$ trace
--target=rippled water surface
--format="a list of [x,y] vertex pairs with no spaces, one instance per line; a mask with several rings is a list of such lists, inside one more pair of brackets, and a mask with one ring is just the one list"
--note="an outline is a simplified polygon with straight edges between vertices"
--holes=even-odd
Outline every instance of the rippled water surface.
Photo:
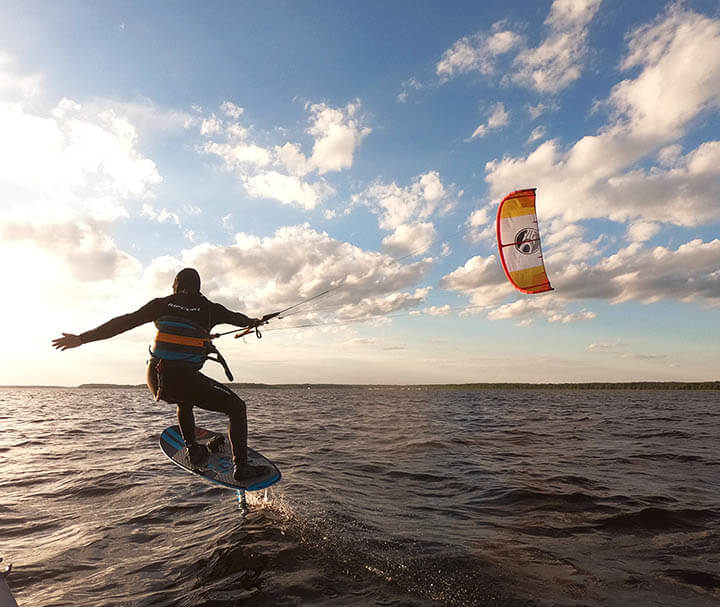
[[[720,604],[720,396],[717,392],[661,391],[458,391],[355,388],[349,389],[248,390],[240,393],[249,405],[250,444],[278,463],[284,479],[266,493],[250,494],[250,512],[240,512],[234,492],[207,484],[172,465],[158,449],[158,434],[175,420],[171,405],[157,404],[141,389],[41,389],[0,389],[0,556],[15,566],[8,580],[20,606],[143,606],[320,605],[639,605],[706,606]],[[197,423],[218,431],[226,423],[220,414],[197,412]]]

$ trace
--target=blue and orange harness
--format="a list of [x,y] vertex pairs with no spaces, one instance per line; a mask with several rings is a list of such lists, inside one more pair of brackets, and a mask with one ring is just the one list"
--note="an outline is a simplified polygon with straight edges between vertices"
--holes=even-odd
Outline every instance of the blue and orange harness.
[[170,316],[164,316],[154,321],[158,331],[152,345],[149,349],[151,356],[162,361],[169,361],[173,367],[182,367],[191,370],[200,370],[207,359],[222,364],[229,381],[233,381],[233,376],[225,360],[212,342],[212,338],[206,329],[185,318]]

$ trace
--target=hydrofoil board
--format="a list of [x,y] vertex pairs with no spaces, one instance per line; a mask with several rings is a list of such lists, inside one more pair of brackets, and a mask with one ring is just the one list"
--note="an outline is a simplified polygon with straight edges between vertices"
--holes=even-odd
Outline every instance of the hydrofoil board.
[[179,426],[175,425],[165,429],[160,438],[160,446],[165,455],[178,466],[209,481],[232,489],[252,491],[263,489],[272,485],[279,481],[281,477],[280,471],[271,461],[255,450],[248,448],[248,464],[255,466],[261,466],[264,470],[257,476],[251,477],[238,481],[233,478],[233,467],[231,447],[225,436],[204,428],[196,427],[196,441],[209,447],[210,452],[207,458],[198,465],[193,465],[189,460]]

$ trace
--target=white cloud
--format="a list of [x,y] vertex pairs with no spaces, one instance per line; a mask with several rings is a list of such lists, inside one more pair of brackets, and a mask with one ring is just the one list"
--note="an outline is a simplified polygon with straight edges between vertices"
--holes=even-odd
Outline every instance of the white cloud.
[[162,180],[154,163],[137,152],[137,132],[127,120],[111,111],[88,115],[78,103],[63,99],[49,116],[27,113],[21,103],[0,103],[0,132],[4,133],[0,140],[0,184],[9,184],[35,194],[112,196],[117,198],[144,197],[149,195],[153,186]]
[[488,134],[489,131],[501,128],[508,124],[510,115],[508,111],[506,111],[503,102],[498,102],[491,107],[491,112],[489,117],[487,123],[479,125],[471,135],[470,140],[482,137]]
[[656,21],[635,30],[629,40],[629,51],[621,65],[622,69],[643,68],[641,73],[635,80],[624,80],[613,88],[609,101],[618,116],[629,121],[636,136],[653,139],[658,131],[663,138],[681,135],[689,121],[705,108],[720,106],[720,20],[696,14],[677,5]]
[[524,48],[525,41],[522,36],[506,28],[502,21],[494,24],[490,33],[481,32],[459,39],[446,51],[436,66],[436,73],[443,83],[458,75],[475,72],[484,75],[494,75],[498,58],[513,51],[517,52],[513,62],[516,71],[509,77],[515,84],[545,93],[558,92],[579,78],[587,52],[588,27],[598,10],[602,0],[555,0],[545,21],[548,31],[547,38],[536,48]]
[[503,29],[503,23],[499,22],[493,25],[491,34],[478,33],[460,39],[449,49],[444,52],[442,59],[436,64],[436,74],[446,81],[458,74],[473,72],[478,72],[482,74],[492,74],[495,69],[495,61],[498,56],[509,52],[522,43],[522,38],[514,32]]
[[496,237],[494,221],[494,217],[491,213],[490,207],[486,206],[473,211],[468,218],[465,223],[469,241],[477,243],[484,240],[493,241]]
[[546,134],[547,129],[543,126],[538,126],[533,130],[528,138],[528,143],[532,143],[539,140],[544,138]]
[[7,101],[22,101],[35,97],[40,91],[43,78],[40,74],[18,74],[12,69],[15,62],[15,58],[7,53],[0,51],[0,99]]
[[203,146],[203,150],[207,153],[217,155],[223,159],[226,169],[235,171],[244,177],[250,171],[261,169],[271,164],[273,157],[272,151],[257,145],[243,142],[225,142],[221,143],[215,142],[208,142]]
[[455,206],[457,198],[462,196],[462,191],[457,191],[456,184],[444,185],[437,171],[431,171],[415,178],[411,185],[404,187],[399,187],[396,183],[384,184],[379,182],[372,185],[364,192],[353,196],[353,202],[357,204],[365,204],[375,213],[379,215],[379,227],[384,230],[394,230],[401,225],[416,222],[423,222],[431,217],[436,213],[447,213]]
[[533,88],[544,93],[560,91],[580,77],[587,48],[586,40],[588,32],[587,28],[600,6],[602,0],[555,0],[545,23],[550,29],[548,36],[537,48],[527,49],[518,54],[513,63],[519,70],[511,77],[516,84]]
[[320,175],[333,171],[339,171],[352,167],[354,152],[359,144],[372,130],[365,125],[361,115],[361,107],[358,101],[347,105],[343,108],[333,108],[323,104],[314,104],[309,106],[311,116],[308,131],[315,139],[312,152],[311,162]]
[[446,304],[442,306],[433,306],[423,309],[423,313],[432,316],[446,316],[451,313],[452,309],[449,304]]
[[473,306],[487,308],[500,303],[515,291],[507,281],[497,259],[493,254],[486,258],[479,256],[472,257],[462,266],[444,276],[438,285],[442,289],[457,292],[468,296]]
[[566,299],[601,298],[614,303],[633,301],[652,303],[666,299],[695,302],[708,306],[720,306],[720,270],[717,263],[720,258],[720,239],[707,242],[696,239],[679,246],[675,250],[664,247],[644,248],[641,243],[633,243],[614,254],[601,259],[594,266],[587,263],[572,263],[553,271],[553,284]]
[[419,255],[424,253],[429,250],[435,238],[436,232],[432,223],[428,222],[413,224],[402,224],[398,226],[392,234],[383,239],[382,244],[383,248],[387,253],[397,257],[404,255]]
[[[134,124],[120,112],[121,105],[104,106],[97,99],[86,106],[69,99],[63,99],[49,111],[29,110],[25,103],[4,101],[0,105],[0,195],[4,212],[0,217],[0,256],[11,260],[22,251],[24,273],[13,282],[18,292],[39,294],[46,307],[52,302],[54,313],[59,314],[57,302],[69,303],[73,309],[94,310],[93,304],[85,308],[82,304],[91,292],[99,302],[116,301],[123,298],[105,286],[117,281],[118,288],[136,284],[141,271],[139,260],[120,249],[108,233],[108,228],[116,222],[129,216],[129,210],[153,198],[155,186],[162,181],[154,162],[139,152],[139,136]],[[48,286],[38,291],[31,284],[37,280],[36,266],[48,268],[42,282]]]
[[[306,131],[313,139],[312,149],[309,155],[304,152],[302,144],[290,141],[274,146],[261,145],[251,139],[254,129],[238,122],[244,115],[244,109],[226,100],[221,106],[221,110],[231,120],[220,120],[213,114],[201,121],[200,132],[210,139],[201,146],[201,152],[221,157],[225,169],[235,173],[251,197],[267,198],[306,209],[313,209],[335,193],[335,189],[321,177],[328,173],[341,171],[352,167],[355,153],[362,140],[371,132],[362,113],[361,104],[357,101],[340,108],[331,107],[326,104],[307,104],[305,108],[309,115]],[[273,135],[265,133],[264,138],[268,139]]]
[[660,225],[652,222],[644,222],[636,222],[629,225],[627,232],[627,237],[630,242],[644,242],[651,239],[654,236],[660,231]]
[[209,137],[218,133],[223,129],[223,125],[222,121],[217,118],[213,113],[211,116],[202,120],[200,130],[201,135]]
[[165,208],[160,209],[159,211],[149,204],[144,204],[140,213],[141,215],[159,223],[172,222],[180,228],[181,224],[179,216],[175,213],[170,211]]
[[[601,217],[617,221],[669,222],[689,226],[716,220],[720,215],[720,209],[715,202],[720,192],[718,185],[720,144],[716,141],[707,141],[682,157],[675,143],[677,138],[685,133],[690,121],[705,109],[720,106],[720,22],[676,7],[659,20],[634,32],[629,39],[630,52],[623,66],[641,68],[637,77],[623,81],[614,88],[607,102],[613,112],[612,121],[595,135],[583,137],[564,152],[557,140],[545,141],[525,158],[507,157],[489,162],[485,167],[492,198],[499,198],[522,183],[531,183],[538,188],[541,212],[545,217],[562,216],[568,222]],[[631,167],[659,150],[661,165],[647,170]]]
[[623,342],[619,339],[615,339],[610,341],[594,342],[588,345],[588,350],[593,351],[600,352],[616,350],[616,349],[621,348],[627,347],[627,344]]
[[[515,293],[507,282],[494,255],[487,257],[473,257],[465,264],[442,278],[439,287],[467,296],[473,305],[488,310],[488,318],[492,320],[543,316],[550,322],[563,323],[594,319],[596,313],[584,309],[573,313],[566,309],[572,302],[593,299],[605,300],[615,304],[631,301],[648,304],[663,300],[675,300],[698,303],[710,307],[720,307],[720,240],[705,242],[698,239],[685,243],[674,250],[664,247],[645,248],[638,242],[629,245],[616,253],[592,260],[598,249],[596,244],[582,242],[573,229],[566,249],[557,248],[544,260],[555,292],[533,297],[524,296],[509,303],[500,303]],[[574,255],[564,252],[578,247],[582,253]]]
[[[36,252],[28,256],[33,257],[45,251],[62,264],[62,273],[84,282],[111,281],[131,273],[135,275],[139,272],[140,264],[135,258],[120,250],[115,243],[98,224],[92,222],[44,220],[38,218],[18,219],[6,219],[0,220],[0,252],[5,258],[15,245],[31,246]],[[36,281],[37,276],[25,277]]]
[[402,83],[402,87],[401,93],[398,94],[396,98],[399,103],[405,103],[408,99],[411,91],[419,91],[426,87],[415,78],[412,77]]
[[596,315],[592,312],[584,309],[576,312],[568,312],[565,308],[566,302],[551,297],[547,295],[532,298],[528,297],[515,300],[514,302],[502,305],[488,312],[488,320],[500,320],[519,319],[524,322],[520,326],[528,326],[536,317],[544,317],[547,322],[565,324],[595,319]]
[[279,163],[292,175],[299,177],[303,177],[314,169],[312,162],[303,154],[300,145],[288,142],[282,146],[277,147],[275,151]]
[[246,190],[250,196],[254,197],[275,199],[285,204],[292,204],[310,210],[335,193],[334,189],[323,181],[312,183],[307,183],[293,175],[285,175],[272,170],[252,176],[244,177],[243,182]]
[[[165,257],[156,260],[146,269],[146,281],[160,289],[171,283],[177,268],[188,266],[196,267],[203,278],[203,292],[211,298],[226,303],[230,308],[245,310],[252,314],[259,315],[284,308],[329,289],[331,293],[317,301],[326,321],[333,313],[324,309],[330,306],[341,319],[354,319],[408,309],[422,303],[428,295],[428,289],[416,289],[411,292],[403,291],[423,281],[431,266],[429,259],[402,265],[383,254],[364,250],[336,240],[306,224],[279,228],[273,236],[262,238],[242,233],[237,234],[235,243],[228,246],[201,244],[183,251],[178,258]],[[315,305],[310,305],[297,311],[311,313]]]
[[241,107],[229,101],[226,101],[221,104],[220,108],[226,115],[235,120],[239,119],[244,112],[244,108]]

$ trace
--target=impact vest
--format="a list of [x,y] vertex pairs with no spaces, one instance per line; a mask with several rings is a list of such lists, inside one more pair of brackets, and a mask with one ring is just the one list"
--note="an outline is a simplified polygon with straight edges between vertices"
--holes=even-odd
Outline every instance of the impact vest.
[[[151,356],[162,361],[169,361],[173,367],[180,367],[192,370],[200,370],[207,359],[222,364],[229,381],[233,381],[233,377],[225,360],[212,342],[210,335],[206,329],[188,319],[172,316],[163,316],[155,321],[157,332],[152,345],[149,349]],[[214,359],[210,354],[216,354]]]

